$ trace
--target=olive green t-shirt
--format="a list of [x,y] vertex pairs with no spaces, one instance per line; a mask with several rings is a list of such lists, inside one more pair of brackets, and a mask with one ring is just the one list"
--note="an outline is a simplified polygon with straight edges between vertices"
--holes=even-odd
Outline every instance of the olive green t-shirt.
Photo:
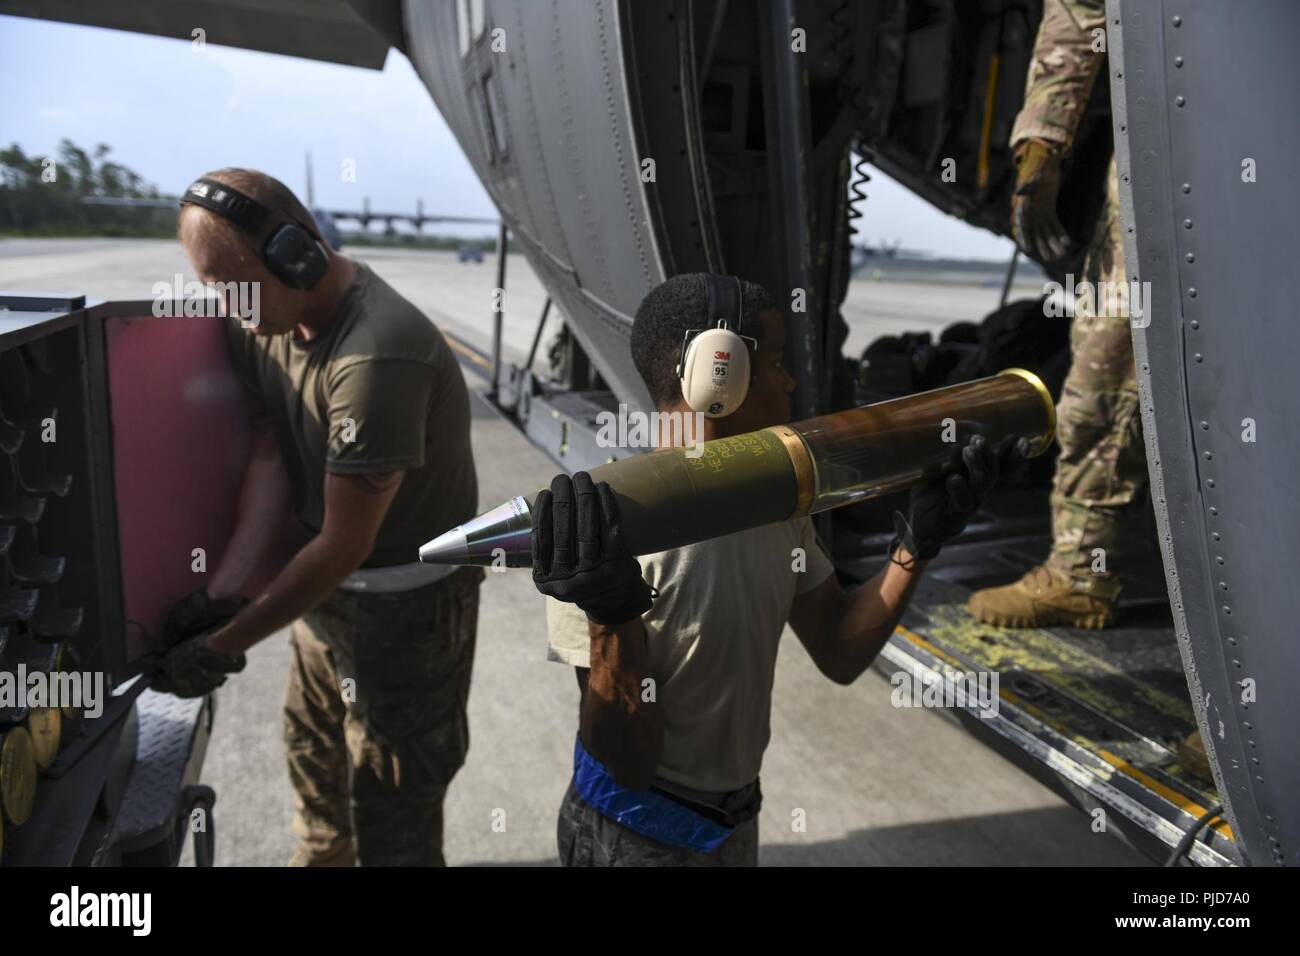
[[365,265],[357,262],[355,276],[327,329],[306,342],[293,334],[258,336],[232,319],[227,322],[228,343],[252,415],[269,421],[289,475],[296,515],[311,531],[320,532],[324,518],[324,482],[326,473],[355,476],[406,472],[379,532],[374,550],[362,567],[380,567],[417,561],[420,544],[475,515],[477,504],[477,483],[470,443],[469,397],[461,370],[445,339],[432,322]]

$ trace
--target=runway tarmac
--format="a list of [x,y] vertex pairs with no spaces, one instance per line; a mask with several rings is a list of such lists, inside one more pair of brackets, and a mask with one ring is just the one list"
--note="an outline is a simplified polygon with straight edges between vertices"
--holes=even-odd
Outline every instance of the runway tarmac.
[[[1144,865],[1146,861],[1110,835],[1092,832],[1091,819],[975,741],[943,712],[891,707],[888,683],[872,671],[847,689],[822,679],[793,635],[787,632],[777,670],[770,746],[763,766],[762,862],[771,865],[884,864],[921,865]],[[490,573],[483,589],[470,712],[472,743],[467,763],[452,785],[446,808],[445,856],[452,865],[555,863],[555,812],[569,775],[578,693],[569,669],[546,661],[542,602],[526,572]],[[224,865],[280,865],[292,850],[289,785],[280,744],[280,704],[287,664],[287,646],[282,632],[251,651],[248,668],[219,691],[216,724],[202,777],[216,789],[217,863]],[[185,272],[184,259],[172,241],[94,240],[0,240],[0,290],[83,292],[95,298],[150,298],[152,284]],[[366,262],[444,328],[482,350],[491,343],[490,301],[494,264],[459,264],[451,253],[354,247],[347,252]],[[997,303],[998,287],[854,281],[845,310],[857,350],[881,332],[940,327],[961,318],[976,320]],[[557,467],[479,397],[484,382],[469,372],[473,401],[473,437],[482,506],[546,485]],[[526,353],[545,294],[521,256],[509,257],[504,348],[517,359]]]
[[[172,240],[98,239],[0,239],[0,289],[55,292],[82,292],[99,299],[151,299],[154,283],[174,284],[175,274],[192,279],[178,244]],[[978,321],[999,304],[1002,265],[992,267],[982,283],[959,284],[938,273],[934,278],[881,279],[854,278],[842,310],[850,329],[844,352],[856,356],[877,336],[927,330],[936,336],[945,326],[958,321]],[[351,245],[346,253],[374,266],[381,275],[441,327],[485,351],[490,347],[492,326],[491,295],[495,282],[495,259],[491,253],[480,263],[459,263],[454,252]],[[547,294],[521,254],[508,255],[504,299],[503,352],[517,362],[526,356]],[[1022,267],[1013,290],[1016,296],[1041,295],[1042,283]],[[562,321],[553,309],[539,354],[544,356],[546,343]]]

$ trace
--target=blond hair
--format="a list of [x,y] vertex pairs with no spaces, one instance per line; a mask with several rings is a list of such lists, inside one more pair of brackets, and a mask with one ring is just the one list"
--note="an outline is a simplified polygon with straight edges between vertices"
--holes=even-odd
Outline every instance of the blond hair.
[[[251,235],[232,222],[217,214],[189,217],[201,231],[204,242],[218,241],[225,245],[241,249],[251,248],[259,251],[266,238],[275,227],[287,221],[297,222],[314,235],[319,233],[313,216],[289,188],[275,178],[256,170],[228,167],[206,173],[201,177],[214,180],[241,192],[271,210],[272,214],[256,235]],[[182,206],[178,222],[178,235],[182,234],[187,210],[202,208],[187,204]]]

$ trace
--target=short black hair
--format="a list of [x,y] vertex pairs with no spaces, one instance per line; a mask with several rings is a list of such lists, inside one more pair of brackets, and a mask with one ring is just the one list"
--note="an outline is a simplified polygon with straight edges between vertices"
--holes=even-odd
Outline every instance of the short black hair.
[[[688,273],[671,277],[651,290],[638,307],[632,326],[630,344],[633,361],[657,406],[672,405],[682,398],[680,381],[675,371],[686,331],[706,327],[708,298],[705,273]],[[742,300],[741,333],[758,339],[760,327],[758,313],[776,310],[775,300],[762,286],[741,279]]]

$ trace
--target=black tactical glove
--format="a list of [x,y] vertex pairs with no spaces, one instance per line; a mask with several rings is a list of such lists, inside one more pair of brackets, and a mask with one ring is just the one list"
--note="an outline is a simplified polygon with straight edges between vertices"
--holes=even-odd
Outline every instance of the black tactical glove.
[[1004,467],[1028,456],[1029,440],[1006,441],[996,450],[983,436],[975,435],[955,454],[949,468],[933,466],[926,471],[921,482],[911,489],[907,514],[894,512],[895,538],[890,550],[892,555],[900,542],[917,561],[929,560],[937,554],[944,543],[961,532],[981,506],[987,493]]
[[182,698],[203,697],[223,684],[228,674],[241,672],[246,664],[245,655],[230,657],[209,647],[206,634],[200,634],[183,640],[165,654],[152,681],[152,688],[160,692],[169,693]]
[[572,476],[556,475],[549,491],[540,491],[533,506],[533,526],[531,536],[534,583],[542,594],[579,606],[597,625],[614,626],[638,618],[652,606],[651,589],[643,578],[638,561],[627,550],[622,540],[616,499],[607,483],[594,484],[587,472],[579,471]]
[[1016,184],[1012,199],[1011,224],[1016,241],[1023,251],[1041,263],[1048,265],[1062,261],[1073,252],[1073,242],[1057,215],[1057,204],[1061,182],[1061,151],[1059,147],[1031,138],[1019,144],[1015,150]]
[[235,617],[245,601],[236,599],[213,600],[204,589],[200,589],[186,596],[172,606],[167,615],[163,631],[164,650],[171,649],[192,636],[215,629]]

